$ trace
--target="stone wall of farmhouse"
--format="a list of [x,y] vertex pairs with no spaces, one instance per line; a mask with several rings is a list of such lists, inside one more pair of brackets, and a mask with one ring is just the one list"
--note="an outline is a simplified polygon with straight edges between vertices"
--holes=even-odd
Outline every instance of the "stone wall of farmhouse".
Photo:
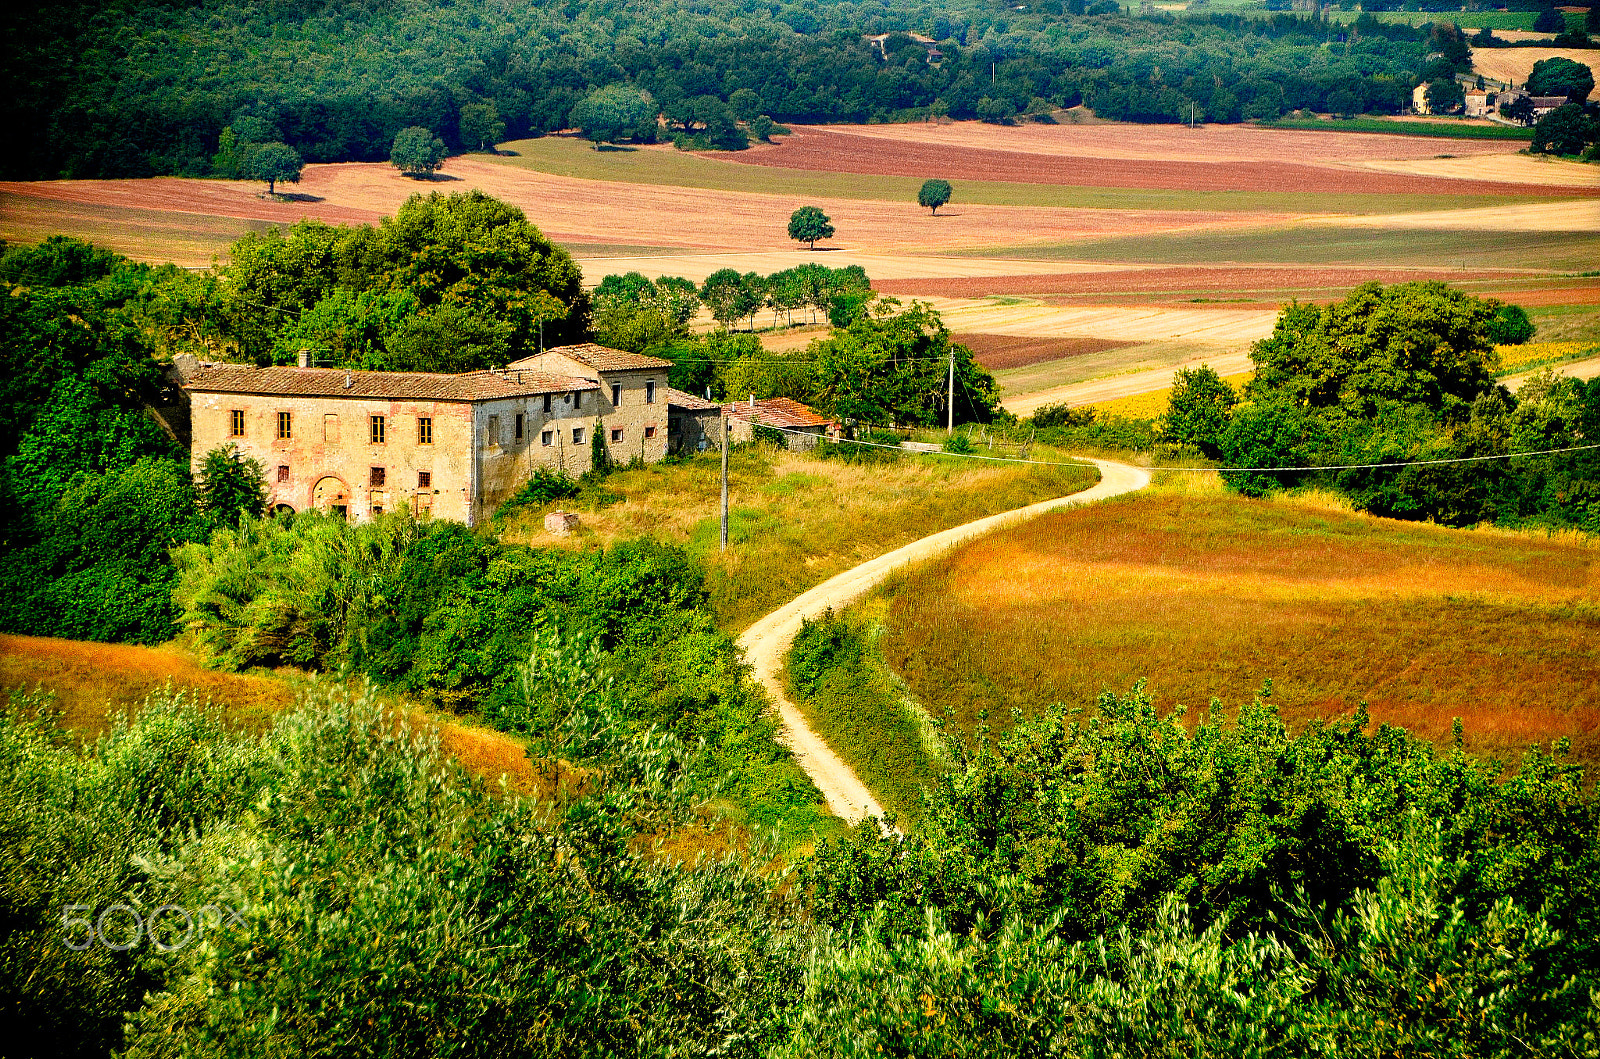
[[[608,395],[589,390],[548,395],[539,395],[477,402],[239,394],[202,392],[191,393],[192,462],[197,472],[206,452],[230,444],[264,465],[270,504],[296,510],[342,508],[350,518],[363,518],[407,504],[416,512],[473,523],[487,516],[541,466],[578,475],[590,469],[591,439],[599,411],[609,411]],[[280,437],[280,414],[287,414],[288,437]],[[234,434],[235,412],[243,413],[242,433]],[[661,435],[665,435],[665,404],[661,405]]]
[[541,371],[596,380],[600,388],[599,414],[608,451],[613,462],[624,465],[640,457],[647,463],[657,462],[667,455],[668,412],[666,392],[668,375],[666,368],[601,371],[554,351],[548,351],[537,359]]

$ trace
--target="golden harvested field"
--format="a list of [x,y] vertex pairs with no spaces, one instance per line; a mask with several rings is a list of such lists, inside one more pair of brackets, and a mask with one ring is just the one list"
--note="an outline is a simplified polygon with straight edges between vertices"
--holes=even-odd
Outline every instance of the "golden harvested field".
[[1592,541],[1448,529],[1372,518],[1293,499],[1269,502],[1191,491],[1148,494],[1040,519],[976,541],[890,585],[883,648],[890,664],[935,717],[948,708],[968,731],[982,709],[1003,726],[1012,707],[1030,713],[1053,701],[1088,705],[1102,689],[1125,689],[1146,676],[1159,704],[1203,709],[1214,696],[1231,711],[1271,679],[1274,700],[1291,724],[1348,713],[1365,701],[1375,722],[1401,724],[1424,738],[1448,744],[1453,718],[1463,719],[1467,750],[1513,762],[1530,743],[1569,736],[1580,760],[1600,764],[1600,549]]
[[1590,50],[1547,48],[1518,48],[1472,49],[1473,70],[1486,77],[1519,85],[1524,84],[1535,62],[1554,57],[1562,57],[1590,67],[1600,82],[1600,52]]

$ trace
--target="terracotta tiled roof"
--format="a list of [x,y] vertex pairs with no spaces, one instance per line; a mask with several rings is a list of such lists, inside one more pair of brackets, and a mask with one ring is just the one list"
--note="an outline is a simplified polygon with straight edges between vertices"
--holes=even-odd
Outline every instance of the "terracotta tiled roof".
[[[559,354],[599,371],[617,371],[668,368],[672,365],[670,361],[614,349],[593,343],[583,343],[550,349],[544,352],[551,354]],[[534,367],[543,354],[537,354],[512,363],[510,367]]]
[[701,411],[717,409],[721,407],[718,403],[701,398],[681,390],[667,387],[665,391],[667,404],[694,411]]
[[724,413],[733,418],[752,420],[758,424],[786,428],[801,428],[827,426],[833,421],[802,404],[787,398],[773,398],[757,401],[752,405],[743,402],[723,406]]
[[591,381],[527,370],[483,371],[452,375],[446,374],[282,367],[259,368],[229,364],[200,365],[185,376],[184,387],[193,391],[267,395],[471,401],[595,389],[599,388]]

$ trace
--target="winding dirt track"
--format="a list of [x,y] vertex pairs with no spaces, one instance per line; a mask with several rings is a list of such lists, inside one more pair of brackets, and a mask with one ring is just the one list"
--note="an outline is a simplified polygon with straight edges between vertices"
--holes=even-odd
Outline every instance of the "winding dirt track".
[[784,655],[805,618],[813,620],[829,608],[839,609],[863,596],[895,570],[933,556],[976,537],[1061,507],[1085,504],[1142,489],[1150,483],[1148,471],[1113,461],[1085,460],[1100,468],[1101,482],[1081,492],[997,514],[925,537],[846,571],[813,588],[748,627],[739,642],[757,678],[776,704],[784,727],[783,737],[799,764],[821,791],[831,812],[853,825],[870,816],[883,817],[883,809],[853,771],[808,724],[799,709],[787,699],[779,677]]

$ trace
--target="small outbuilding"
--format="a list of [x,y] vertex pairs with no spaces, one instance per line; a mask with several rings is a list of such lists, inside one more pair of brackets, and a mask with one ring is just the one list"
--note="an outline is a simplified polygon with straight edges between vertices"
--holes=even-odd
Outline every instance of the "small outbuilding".
[[730,433],[736,444],[753,440],[755,428],[761,426],[779,430],[786,435],[789,448],[802,451],[814,448],[821,439],[839,437],[839,424],[801,403],[788,398],[773,398],[758,400],[752,397],[748,401],[723,406],[722,413],[730,417]]

